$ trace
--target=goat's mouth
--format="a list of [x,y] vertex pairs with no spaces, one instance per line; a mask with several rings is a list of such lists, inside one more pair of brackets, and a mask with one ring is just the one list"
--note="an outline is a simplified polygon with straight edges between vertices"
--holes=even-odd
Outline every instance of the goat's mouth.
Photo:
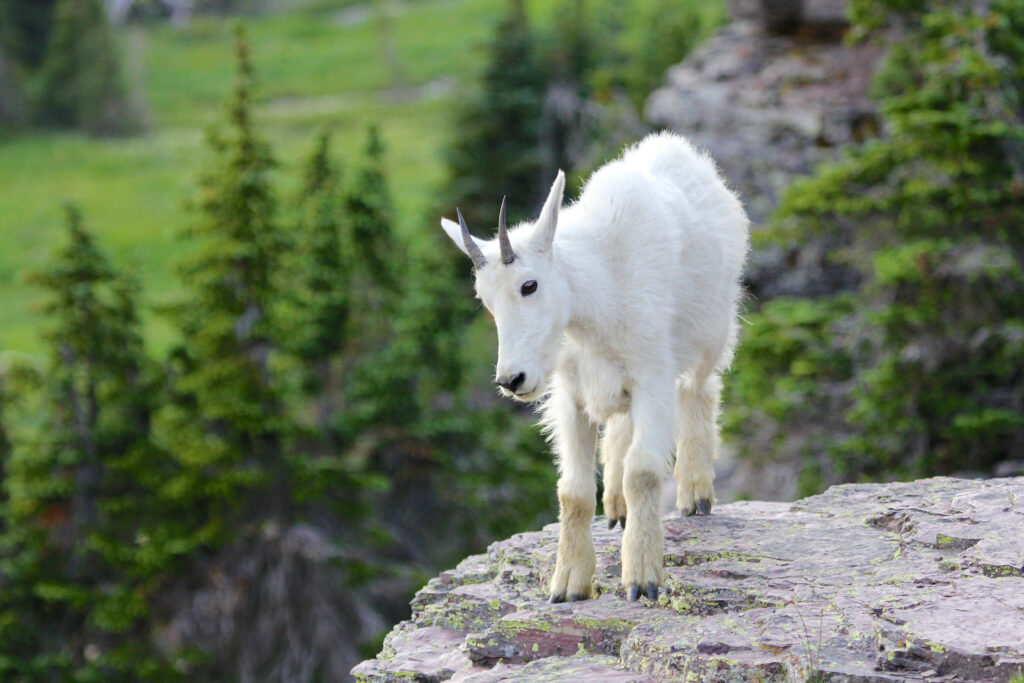
[[544,395],[543,386],[534,386],[529,389],[516,392],[510,391],[504,388],[500,388],[500,392],[506,397],[522,402],[527,403],[538,400]]
[[524,402],[531,402],[541,397],[542,392],[537,391],[533,390],[528,392],[521,392],[514,394],[514,399]]

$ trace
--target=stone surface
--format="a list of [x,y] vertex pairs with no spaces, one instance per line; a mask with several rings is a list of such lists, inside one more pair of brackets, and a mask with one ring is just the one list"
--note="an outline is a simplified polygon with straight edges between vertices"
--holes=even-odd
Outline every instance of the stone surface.
[[1024,667],[1024,477],[978,481],[938,478],[909,483],[844,485],[796,503],[739,502],[716,507],[710,517],[664,517],[666,580],[657,602],[628,603],[618,583],[621,534],[597,517],[592,528],[598,557],[594,600],[554,605],[546,603],[546,585],[555,563],[558,526],[513,536],[430,581],[414,599],[412,618],[393,629],[378,657],[352,670],[358,681],[556,681],[561,680],[632,681],[1007,681]]
[[[817,163],[834,158],[843,146],[883,133],[876,107],[866,93],[885,51],[885,43],[894,35],[853,45],[844,42],[846,1],[841,0],[730,0],[729,8],[734,21],[668,71],[664,84],[647,98],[644,116],[651,124],[677,131],[710,153],[733,188],[737,190],[756,229],[765,222],[794,178],[809,174]],[[783,295],[810,296],[829,292],[848,284],[844,270],[830,267],[823,257],[830,245],[814,241],[795,254],[776,249],[760,249],[752,255],[745,275],[748,287],[759,298]]]
[[[865,94],[884,48],[873,40],[853,47],[842,41],[845,3],[823,2],[806,4],[801,25],[806,29],[789,35],[774,35],[769,29],[770,20],[760,1],[738,0],[730,7],[735,20],[667,73],[666,83],[649,96],[644,115],[653,124],[674,129],[710,151],[733,186],[739,191],[755,224],[762,222],[778,202],[779,195],[795,176],[808,173],[816,161],[829,157],[835,148],[878,132],[877,110]],[[832,33],[807,35],[807,27],[820,27],[823,22],[840,28]],[[829,18],[810,23],[808,15]]]
[[648,98],[644,115],[651,123],[678,131],[711,153],[732,185],[738,189],[755,224],[762,222],[777,204],[782,190],[797,176],[807,174],[816,162],[830,157],[836,148],[876,133],[879,126],[874,105],[866,98],[866,91],[883,49],[874,42],[852,47],[839,42],[802,42],[799,38],[768,35],[753,22],[734,22],[669,71],[666,84]]

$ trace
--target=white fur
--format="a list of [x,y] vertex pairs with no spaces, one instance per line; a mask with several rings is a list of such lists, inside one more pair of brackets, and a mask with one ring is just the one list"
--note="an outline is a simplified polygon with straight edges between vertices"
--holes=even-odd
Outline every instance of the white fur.
[[[541,410],[558,458],[562,526],[558,562],[551,588],[553,597],[589,597],[595,560],[589,525],[595,504],[594,453],[600,425],[607,425],[600,441],[605,475],[605,511],[610,519],[625,517],[622,584],[642,589],[661,583],[663,546],[658,502],[660,483],[668,473],[676,450],[677,507],[690,514],[700,500],[713,501],[713,460],[718,447],[719,374],[728,366],[737,337],[740,277],[748,246],[748,219],[737,197],[727,188],[710,159],[676,134],[660,133],[646,138],[591,175],[578,202],[561,209],[564,177],[560,172],[538,220],[509,230],[516,261],[502,265],[496,240],[477,241],[488,263],[476,272],[476,293],[495,318],[498,336],[497,378],[527,375],[514,397],[529,401],[546,397]],[[452,241],[465,251],[457,224],[441,220]],[[529,279],[537,282],[536,293],[523,297],[520,286]]]

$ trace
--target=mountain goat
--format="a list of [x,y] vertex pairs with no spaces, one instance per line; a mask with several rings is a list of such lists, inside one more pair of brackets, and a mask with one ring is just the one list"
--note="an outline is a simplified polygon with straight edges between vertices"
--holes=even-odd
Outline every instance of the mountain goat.
[[675,452],[676,505],[682,514],[709,514],[712,504],[721,372],[729,365],[737,338],[741,272],[748,247],[748,219],[738,198],[726,187],[713,162],[678,135],[663,133],[649,136],[591,175],[577,203],[563,208],[564,173],[559,171],[537,221],[507,229],[502,201],[496,240],[473,239],[459,211],[459,223],[441,219],[446,234],[474,261],[476,294],[494,318],[498,339],[496,381],[502,394],[523,401],[542,401],[543,423],[550,432],[559,468],[560,529],[557,562],[550,588],[551,602],[590,598],[596,561],[590,527],[596,505],[595,452],[599,436],[604,480],[604,510],[612,526],[622,522],[621,581],[631,602],[642,594],[656,600],[663,573],[663,535],[660,519],[660,491]]

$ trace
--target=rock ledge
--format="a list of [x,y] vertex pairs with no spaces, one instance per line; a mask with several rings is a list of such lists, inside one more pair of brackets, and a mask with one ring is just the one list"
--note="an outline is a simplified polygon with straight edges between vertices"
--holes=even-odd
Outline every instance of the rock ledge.
[[607,681],[896,681],[945,680],[1007,681],[1024,669],[1024,477],[977,481],[937,478],[908,483],[843,485],[795,503],[738,502],[717,507],[710,517],[664,517],[666,580],[658,602],[627,603],[618,584],[620,531],[609,531],[603,518],[594,519],[593,532],[597,551],[596,600],[556,605],[546,603],[546,585],[556,558],[557,524],[501,541],[432,580],[414,597],[412,618],[389,633],[381,653],[352,670],[358,681],[462,681],[466,682],[574,680]]

